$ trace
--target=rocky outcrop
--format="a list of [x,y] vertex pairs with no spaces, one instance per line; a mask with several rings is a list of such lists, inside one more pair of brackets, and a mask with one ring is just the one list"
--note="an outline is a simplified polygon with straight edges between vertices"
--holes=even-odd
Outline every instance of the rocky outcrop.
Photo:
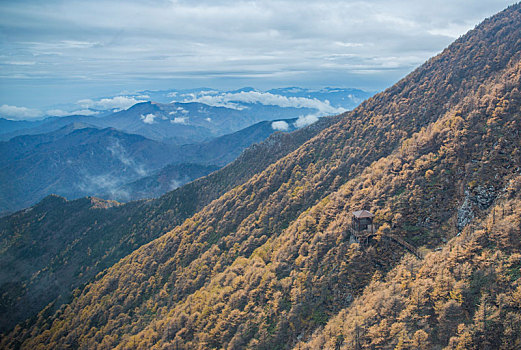
[[471,192],[467,190],[465,192],[465,198],[462,204],[458,210],[457,217],[457,226],[458,232],[461,232],[465,226],[469,224],[475,216],[476,210],[485,210],[490,207],[497,196],[496,190],[492,185],[488,186],[478,185]]

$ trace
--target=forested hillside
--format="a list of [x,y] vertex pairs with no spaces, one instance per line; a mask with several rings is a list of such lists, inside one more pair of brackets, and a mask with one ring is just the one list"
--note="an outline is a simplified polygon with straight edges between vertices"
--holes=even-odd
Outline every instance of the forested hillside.
[[399,265],[386,275],[375,274],[363,293],[350,307],[343,310],[329,321],[325,327],[314,334],[310,341],[297,344],[293,349],[354,349],[358,348],[423,349],[441,348],[452,349],[519,349],[521,345],[521,247],[519,238],[521,225],[521,175],[515,175],[506,183],[494,205],[484,215],[465,228],[460,235],[452,239],[439,251],[428,254],[424,260],[420,261],[409,255],[402,260]]
[[[521,5],[516,5],[485,21],[388,90],[375,96],[280,160],[208,204],[177,227],[126,256],[91,283],[75,292],[74,300],[55,312],[43,310],[35,321],[20,325],[2,340],[2,347],[40,348],[201,349],[280,349],[306,347],[354,348],[439,346],[514,349],[518,338],[514,322],[521,317],[518,301],[519,252],[520,213],[517,208],[521,162]],[[348,232],[352,210],[371,210],[379,227],[376,238],[369,246],[351,242]],[[416,262],[400,246],[382,238],[390,232],[419,248],[426,257]]]
[[134,250],[167,232],[213,200],[232,188],[243,183],[272,163],[295,149],[325,128],[338,121],[339,117],[321,118],[317,123],[290,133],[276,133],[260,144],[255,144],[240,155],[234,162],[206,177],[197,180],[168,193],[158,199],[133,202],[124,205],[95,198],[85,198],[69,201],[57,196],[49,196],[33,207],[0,219],[0,296],[0,331],[10,329],[17,323],[33,316],[51,301],[54,308],[70,298],[72,290],[92,280],[96,275]]

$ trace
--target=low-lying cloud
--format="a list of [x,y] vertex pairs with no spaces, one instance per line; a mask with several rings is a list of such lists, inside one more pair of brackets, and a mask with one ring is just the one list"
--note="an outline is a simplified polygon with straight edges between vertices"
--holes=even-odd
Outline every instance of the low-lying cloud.
[[283,121],[276,121],[272,122],[271,126],[273,130],[282,131],[286,131],[289,129],[289,125],[287,122]]
[[171,119],[171,123],[176,124],[181,124],[186,125],[188,120],[188,117],[175,117],[172,121]]
[[43,114],[40,110],[36,109],[29,109],[31,108],[13,106],[4,104],[5,105],[0,106],[0,117],[13,120],[17,120],[30,119],[39,118],[43,116]]
[[294,124],[296,128],[301,128],[314,123],[317,121],[318,121],[319,117],[317,115],[309,114],[311,115],[301,116],[300,116]]
[[145,115],[141,115],[141,120],[146,124],[154,124],[157,117],[156,115],[152,114],[149,114]]
[[114,140],[111,145],[107,148],[111,154],[111,155],[133,171],[141,177],[147,175],[148,173],[143,164],[136,163],[132,157],[128,155],[126,150],[121,144],[118,140]]
[[136,99],[135,97],[121,96],[117,96],[112,98],[105,98],[98,100],[84,99],[77,102],[82,108],[87,109],[108,110],[115,109],[122,110],[127,109],[134,105],[138,103],[146,102],[146,100],[140,99]]
[[75,115],[90,116],[100,114],[98,113],[100,112],[87,109],[76,110],[72,111],[66,111],[59,109],[53,109],[51,110],[47,110],[45,114],[49,116],[62,117],[66,116]]
[[208,94],[196,96],[192,94],[185,102],[198,102],[213,106],[222,106],[235,109],[242,109],[245,107],[240,104],[253,104],[258,103],[264,105],[269,105],[282,107],[305,108],[309,108],[317,110],[320,115],[335,114],[339,114],[347,111],[343,108],[332,107],[328,100],[322,101],[315,98],[295,97],[288,97],[267,92],[255,91],[242,91],[237,93]]

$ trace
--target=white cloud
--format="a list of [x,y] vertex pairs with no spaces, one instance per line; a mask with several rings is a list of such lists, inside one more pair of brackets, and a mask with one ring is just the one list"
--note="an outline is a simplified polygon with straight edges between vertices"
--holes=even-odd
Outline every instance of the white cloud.
[[169,112],[169,115],[174,115],[178,113],[187,114],[190,112],[186,110],[182,107],[177,107],[175,111]]
[[276,121],[272,122],[271,126],[273,130],[283,131],[287,131],[289,128],[289,126],[287,122],[283,121]]
[[330,105],[329,100],[321,101],[315,98],[312,99],[303,97],[288,97],[270,93],[269,92],[251,91],[242,91],[238,93],[225,93],[217,95],[208,95],[198,96],[192,95],[191,100],[187,100],[184,102],[198,102],[214,106],[222,106],[237,109],[241,109],[245,108],[238,103],[245,103],[249,104],[258,103],[265,105],[271,105],[283,107],[306,108],[311,108],[317,110],[321,115],[332,114],[340,114],[346,110],[342,108],[337,108]]
[[188,117],[175,117],[172,121],[171,119],[171,123],[176,124],[187,124]]
[[47,110],[45,113],[46,115],[60,117],[72,115],[72,114],[73,113],[58,109],[53,109],[51,110]]
[[71,114],[78,115],[90,116],[100,114],[98,113],[100,112],[87,109],[84,109],[80,110],[76,110],[72,112],[71,113]]
[[141,115],[141,120],[146,124],[154,124],[155,122],[155,118],[157,118],[157,116],[153,114],[148,114],[145,116],[146,115]]
[[118,96],[111,98],[104,98],[96,101],[89,99],[84,99],[77,102],[83,108],[88,108],[104,110],[115,109],[127,109],[132,106],[138,103],[146,102],[146,100],[139,100],[134,97],[122,96]]
[[4,104],[4,105],[0,106],[0,117],[3,117],[7,119],[19,120],[24,119],[38,118],[43,116],[43,114],[40,110],[36,109],[29,109],[31,108],[13,106]]
[[202,95],[214,95],[219,94],[219,91],[213,90],[204,90],[199,93]]
[[59,109],[51,109],[53,110],[48,110],[44,113],[49,116],[60,117],[75,115],[90,116],[100,114],[98,113],[100,112],[87,109],[76,110],[70,111],[66,111]]
[[317,121],[318,121],[319,117],[317,115],[309,114],[311,115],[301,116],[300,116],[294,124],[296,128],[301,128],[314,123]]

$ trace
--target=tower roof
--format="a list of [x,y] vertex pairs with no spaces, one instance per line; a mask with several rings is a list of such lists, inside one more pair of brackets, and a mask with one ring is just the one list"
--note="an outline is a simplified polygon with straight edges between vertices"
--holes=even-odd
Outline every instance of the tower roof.
[[366,210],[359,210],[359,211],[352,212],[354,216],[359,219],[364,218],[373,218],[374,216],[375,215]]

